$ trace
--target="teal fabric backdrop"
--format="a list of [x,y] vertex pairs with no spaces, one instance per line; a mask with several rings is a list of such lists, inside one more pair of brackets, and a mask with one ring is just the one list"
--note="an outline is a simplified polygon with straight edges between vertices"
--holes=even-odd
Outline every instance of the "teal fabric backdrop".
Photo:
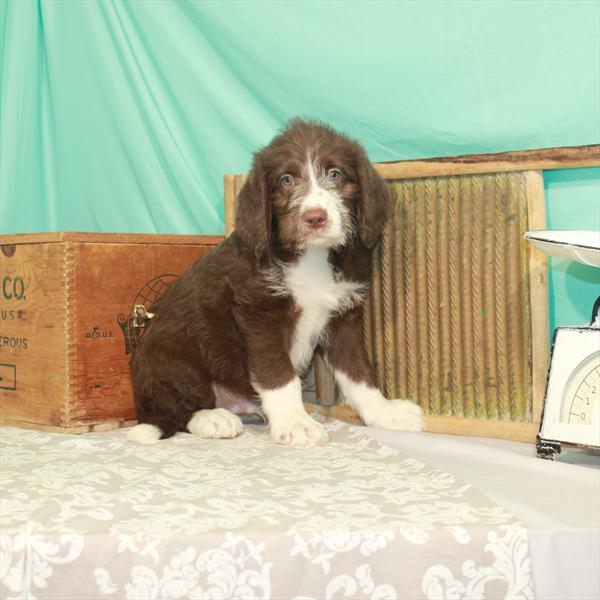
[[[596,143],[600,143],[600,3],[596,1],[551,1],[259,2],[64,0],[1,0],[0,5],[1,232],[70,230],[196,233],[223,232],[222,174],[247,170],[253,150],[266,143],[289,117],[298,115],[321,118],[362,141],[373,161]],[[552,228],[597,227],[600,179],[597,168],[547,176],[549,221]],[[581,322],[599,285],[594,272],[556,263],[552,272],[552,319]]]

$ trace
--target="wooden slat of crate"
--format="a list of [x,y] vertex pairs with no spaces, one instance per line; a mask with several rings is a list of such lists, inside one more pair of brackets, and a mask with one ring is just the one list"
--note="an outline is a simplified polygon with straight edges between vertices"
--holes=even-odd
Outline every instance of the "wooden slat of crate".
[[600,165],[600,144],[578,146],[550,148],[456,156],[377,163],[373,165],[384,179],[393,180],[456,175],[519,171],[531,171],[555,169],[576,168]]
[[[525,442],[533,442],[538,430],[538,425],[534,423],[518,423],[507,421],[486,420],[461,417],[449,417],[430,415],[425,415],[425,430],[430,433],[437,433],[475,437],[490,437]],[[350,407],[340,404],[332,406],[313,405],[306,405],[309,412],[345,421],[354,424],[362,424],[360,418]]]
[[157,234],[117,233],[82,232],[36,232],[32,233],[6,234],[0,236],[1,245],[23,244],[30,243],[42,243],[73,242],[107,244],[155,244],[159,238],[161,244],[190,245],[215,245],[222,241],[223,236],[213,235]]
[[[541,419],[549,364],[550,352],[548,297],[548,256],[529,244],[529,293],[531,312],[532,387],[533,391],[532,421],[535,425],[537,435],[537,427]],[[544,199],[544,188],[543,173],[539,171],[526,172],[526,193],[530,201],[528,205],[528,230],[546,230],[546,209]]]
[[[7,259],[0,254],[2,288],[2,315],[0,337],[0,363],[12,366],[16,374],[17,390],[7,389],[0,381],[0,416],[28,422],[44,422],[58,427],[64,420],[64,404],[54,401],[60,397],[66,397],[68,389],[67,369],[64,360],[67,346],[66,327],[66,294],[64,282],[65,248],[57,244],[44,244],[39,247],[23,246],[12,259]],[[10,396],[17,399],[8,416],[6,404]],[[38,299],[48,300],[40,303]]]

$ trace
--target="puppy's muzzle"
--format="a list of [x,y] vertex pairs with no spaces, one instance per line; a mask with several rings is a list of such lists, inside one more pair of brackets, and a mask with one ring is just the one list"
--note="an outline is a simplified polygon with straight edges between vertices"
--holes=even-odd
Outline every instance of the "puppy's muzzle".
[[302,221],[307,230],[314,231],[323,230],[329,225],[328,220],[329,221],[327,213],[324,209],[307,209],[302,215]]

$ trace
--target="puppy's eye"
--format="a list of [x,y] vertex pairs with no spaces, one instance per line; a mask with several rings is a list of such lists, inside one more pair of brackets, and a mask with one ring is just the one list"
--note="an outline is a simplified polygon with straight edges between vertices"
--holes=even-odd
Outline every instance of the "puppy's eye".
[[342,178],[342,174],[340,170],[334,168],[329,170],[328,174],[328,178],[333,181],[338,181]]
[[287,174],[285,174],[281,176],[280,181],[284,187],[290,187],[294,185],[294,179],[291,175]]

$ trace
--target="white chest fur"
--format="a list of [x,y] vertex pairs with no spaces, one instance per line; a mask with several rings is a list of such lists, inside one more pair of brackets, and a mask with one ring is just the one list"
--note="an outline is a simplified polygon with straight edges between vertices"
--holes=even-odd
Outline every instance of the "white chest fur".
[[310,362],[316,346],[332,314],[344,312],[361,301],[364,287],[361,283],[345,281],[336,281],[331,264],[328,261],[328,253],[327,249],[310,248],[296,263],[285,270],[284,285],[293,297],[297,307],[301,312],[295,328],[290,351],[290,358],[297,371],[302,371]]

